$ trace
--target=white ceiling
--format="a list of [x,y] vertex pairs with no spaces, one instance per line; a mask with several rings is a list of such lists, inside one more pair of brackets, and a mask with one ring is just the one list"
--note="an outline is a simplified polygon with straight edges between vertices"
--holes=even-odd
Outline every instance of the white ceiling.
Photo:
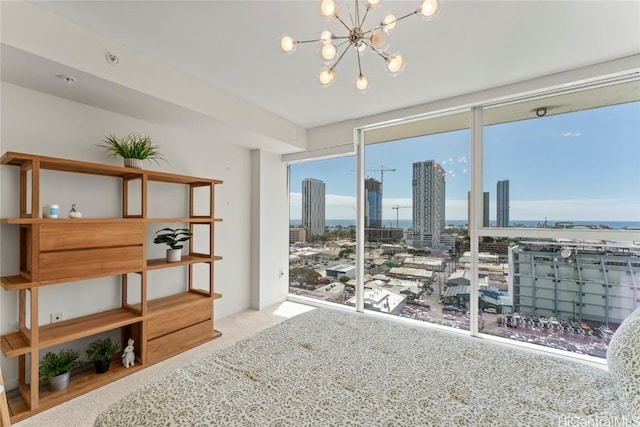
[[[415,16],[400,22],[391,37],[390,52],[400,51],[407,60],[407,67],[400,76],[393,78],[385,74],[383,60],[369,52],[363,59],[363,71],[369,78],[372,88],[363,96],[351,88],[358,69],[353,52],[349,51],[337,69],[338,79],[331,88],[322,88],[314,81],[322,66],[315,44],[300,45],[293,55],[285,55],[279,49],[279,37],[286,33],[301,39],[317,38],[322,29],[331,29],[337,34],[345,33],[337,23],[323,21],[318,13],[319,1],[42,1],[35,4],[123,45],[171,66],[279,115],[305,128],[361,117],[504,85],[640,53],[640,1],[482,1],[443,0],[439,17],[427,22]],[[418,1],[382,1],[382,6],[366,21],[375,24],[388,12],[403,14],[415,9]],[[343,9],[354,4],[350,1],[338,3]]]

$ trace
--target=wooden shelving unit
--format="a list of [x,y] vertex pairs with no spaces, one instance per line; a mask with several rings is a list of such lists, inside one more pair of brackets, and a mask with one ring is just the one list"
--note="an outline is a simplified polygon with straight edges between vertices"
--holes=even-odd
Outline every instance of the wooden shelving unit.
[[[215,186],[223,182],[217,180],[12,152],[6,152],[0,160],[1,165],[20,167],[19,218],[2,218],[2,226],[19,227],[19,272],[0,278],[1,286],[6,290],[18,293],[18,331],[0,336],[0,346],[5,357],[18,359],[19,388],[7,393],[12,423],[21,420],[221,335],[213,326],[213,300],[223,297],[214,291],[214,262],[222,258],[214,254],[214,224],[223,220],[214,216]],[[111,177],[121,180],[122,214],[120,218],[40,219],[40,174],[42,170]],[[38,377],[38,367],[41,353],[51,347],[112,330],[120,330],[123,343],[131,336],[136,341],[136,366],[125,369],[118,358],[106,374],[97,374],[85,367],[73,370],[68,389],[52,392]],[[39,288],[108,276],[119,276],[122,299],[120,307],[54,323],[39,326]],[[188,253],[178,262],[168,262],[164,259],[147,259],[147,225],[151,223],[183,223],[196,235],[206,230],[209,247],[206,253],[196,252],[190,239]],[[189,189],[188,217],[149,218],[147,210],[148,185],[151,181],[182,185]],[[186,291],[155,299],[148,299],[147,271],[177,267],[187,268]],[[129,213],[130,194],[129,186],[132,182],[139,183],[140,213]],[[129,274],[139,275],[139,302],[128,302]],[[194,283],[193,267],[202,264],[208,269],[209,277],[206,283]],[[204,190],[209,213],[196,215],[194,203]]]

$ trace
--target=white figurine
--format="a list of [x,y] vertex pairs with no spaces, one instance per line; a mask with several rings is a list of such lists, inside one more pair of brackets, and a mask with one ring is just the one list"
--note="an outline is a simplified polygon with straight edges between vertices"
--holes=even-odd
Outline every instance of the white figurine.
[[81,218],[82,216],[81,212],[77,211],[76,208],[76,204],[72,204],[72,207],[68,215],[69,218],[76,219]]
[[135,365],[135,359],[134,348],[133,343],[134,345],[134,341],[131,337],[129,340],[128,338],[128,344],[124,349],[123,355],[121,356],[123,364],[125,368],[128,368]]

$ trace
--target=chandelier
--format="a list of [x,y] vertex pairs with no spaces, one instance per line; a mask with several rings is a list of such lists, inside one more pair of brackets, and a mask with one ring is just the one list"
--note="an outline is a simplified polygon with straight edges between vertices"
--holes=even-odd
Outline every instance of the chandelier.
[[[354,0],[354,14],[350,14],[350,26],[339,15],[335,0],[322,0],[320,7],[321,15],[328,20],[336,19],[347,31],[347,35],[337,35],[328,30],[322,31],[319,39],[307,40],[297,40],[287,34],[280,39],[280,47],[286,53],[290,54],[294,52],[298,44],[320,42],[320,55],[326,66],[319,74],[318,81],[324,87],[330,86],[335,80],[335,69],[350,48],[356,53],[358,65],[358,74],[354,83],[356,89],[360,92],[366,92],[369,87],[369,81],[362,71],[360,56],[370,49],[385,61],[387,72],[394,77],[404,69],[405,61],[400,53],[387,53],[389,45],[389,35],[399,21],[414,15],[420,14],[423,18],[431,19],[438,13],[440,0],[425,0],[421,1],[417,10],[400,17],[391,14],[384,17],[380,23],[368,29],[364,27],[365,21],[370,10],[380,6],[380,0],[366,0],[366,9],[361,18],[358,0]],[[343,47],[342,53],[338,54]]]

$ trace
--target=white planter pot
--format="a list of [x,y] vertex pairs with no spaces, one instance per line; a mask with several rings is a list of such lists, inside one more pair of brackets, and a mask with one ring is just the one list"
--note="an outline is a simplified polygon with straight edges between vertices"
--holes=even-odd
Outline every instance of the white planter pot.
[[181,261],[181,249],[167,249],[167,261],[170,262],[177,262]]
[[69,381],[70,373],[68,372],[51,378],[49,378],[49,386],[51,391],[61,390],[67,388]]
[[143,165],[143,160],[139,159],[129,158],[124,158],[124,166],[127,167],[139,169],[142,169]]

